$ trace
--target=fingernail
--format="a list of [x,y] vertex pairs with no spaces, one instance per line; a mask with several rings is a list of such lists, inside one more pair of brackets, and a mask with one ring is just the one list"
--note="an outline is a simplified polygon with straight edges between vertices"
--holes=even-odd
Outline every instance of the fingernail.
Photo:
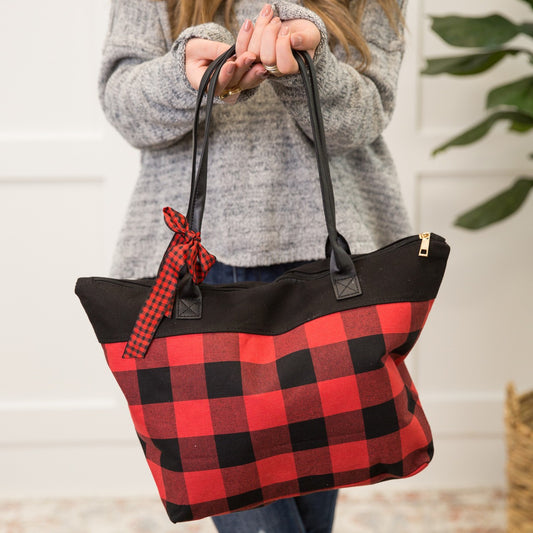
[[283,25],[279,33],[280,36],[285,36],[289,35],[290,30],[289,26]]
[[281,21],[279,17],[276,17],[272,19],[271,24],[276,24],[276,25],[281,23]]
[[294,48],[301,46],[303,42],[302,36],[300,35],[293,35],[291,39],[291,43]]
[[250,31],[252,23],[251,24],[251,20],[247,19],[246,19],[242,27],[243,30],[247,32]]
[[234,72],[236,67],[234,63],[229,63],[226,69],[227,74],[232,75]]
[[254,62],[254,58],[252,57],[247,57],[244,61],[245,66],[249,66]]
[[258,75],[261,78],[267,78],[268,76],[268,71],[264,70],[262,71],[260,71]]
[[265,17],[269,15],[271,11],[271,6],[268,4],[266,4],[261,11],[260,15]]

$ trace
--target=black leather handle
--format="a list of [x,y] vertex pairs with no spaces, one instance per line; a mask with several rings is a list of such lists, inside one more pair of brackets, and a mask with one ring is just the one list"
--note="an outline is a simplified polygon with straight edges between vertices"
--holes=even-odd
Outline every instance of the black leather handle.
[[[345,246],[346,242],[336,229],[334,196],[330,173],[323,122],[313,61],[307,53],[292,51],[298,64],[308,103],[322,196],[324,213],[328,235],[328,246],[331,250],[330,263],[330,273],[337,300],[360,295],[361,291],[354,264]],[[201,81],[198,93],[193,130],[193,156],[190,199],[187,216],[190,227],[195,231],[199,232],[201,228],[206,199],[209,138],[209,130],[212,114],[216,82],[222,67],[228,59],[234,55],[236,49],[232,47],[210,64]],[[198,135],[201,105],[207,88],[207,100],[205,110],[204,134],[201,152],[198,159]]]
[[[213,61],[206,70],[201,80],[198,91],[192,132],[193,142],[191,188],[187,216],[188,223],[193,230],[199,232],[201,228],[205,201],[207,174],[207,156],[209,136],[208,135],[216,81],[218,77],[220,70],[227,60],[233,56],[235,52],[235,47],[233,46]],[[200,185],[204,187],[198,191],[199,181],[196,168],[198,147],[198,134],[202,102],[208,88],[211,79],[215,70],[217,71],[213,85],[212,96],[207,98],[206,115],[204,133],[204,141],[201,158],[199,174],[205,174],[205,178]]]

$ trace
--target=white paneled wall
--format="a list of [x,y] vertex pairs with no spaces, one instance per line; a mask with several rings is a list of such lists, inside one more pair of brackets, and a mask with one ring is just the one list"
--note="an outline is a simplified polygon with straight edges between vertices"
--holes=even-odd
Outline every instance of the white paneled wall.
[[[0,57],[2,68],[0,94],[0,239],[2,284],[0,402],[0,497],[100,494],[106,470],[126,456],[136,454],[124,406],[111,376],[106,371],[103,356],[73,291],[77,276],[106,273],[124,206],[135,177],[137,156],[106,124],[98,105],[96,81],[107,18],[108,0],[75,1],[61,0],[19,2],[0,0]],[[129,472],[135,460],[125,462],[119,476],[104,485],[114,494],[124,493],[124,488],[148,486],[142,467],[134,480]]]
[[[440,487],[505,485],[505,450],[503,436],[503,407],[505,384],[513,379],[521,390],[533,388],[533,363],[528,339],[533,317],[531,302],[533,287],[531,276],[533,261],[533,202],[531,198],[518,214],[502,224],[477,232],[465,231],[452,226],[457,215],[510,184],[514,177],[528,172],[531,136],[508,135],[504,125],[499,125],[481,142],[469,147],[453,149],[431,158],[432,149],[483,118],[487,88],[524,76],[525,59],[519,58],[503,62],[491,71],[475,77],[422,77],[418,75],[428,57],[465,54],[465,50],[448,46],[430,31],[429,15],[459,14],[479,16],[498,11],[519,22],[531,16],[526,4],[515,0],[447,1],[410,2],[408,50],[400,83],[400,92],[396,114],[388,134],[417,230],[433,231],[445,236],[452,246],[448,269],[438,299],[410,363],[435,435],[436,455],[432,466],[412,481],[412,485]],[[527,44],[518,37],[516,44]]]
[[[3,81],[0,86],[0,266],[2,275],[0,405],[0,497],[156,494],[128,418],[128,413],[72,288],[78,275],[106,274],[117,232],[136,173],[138,155],[105,123],[97,102],[96,78],[107,17],[108,0],[57,0],[20,2],[0,0],[0,54]],[[449,269],[430,320],[410,363],[435,433],[437,452],[433,465],[415,479],[382,487],[503,486],[505,456],[503,442],[502,405],[505,383],[512,378],[522,390],[533,386],[533,364],[529,345],[533,292],[531,277],[533,202],[529,202],[513,220],[480,233],[468,233],[451,226],[455,215],[526,171],[529,138],[510,137],[500,126],[481,144],[430,158],[431,148],[483,116],[483,95],[489,85],[520,72],[523,60],[511,60],[486,75],[470,79],[420,78],[424,56],[453,52],[429,32],[427,15],[457,12],[481,15],[494,8],[520,20],[528,10],[517,0],[458,1],[410,0],[408,50],[401,78],[397,111],[387,135],[397,161],[406,198],[416,230],[435,231],[447,237],[452,247]]]

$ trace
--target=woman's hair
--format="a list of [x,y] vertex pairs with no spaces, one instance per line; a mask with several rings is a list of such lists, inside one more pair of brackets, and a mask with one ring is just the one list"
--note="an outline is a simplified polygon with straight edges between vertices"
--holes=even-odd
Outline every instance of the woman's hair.
[[[339,44],[349,53],[349,45],[355,47],[361,55],[361,69],[370,63],[370,51],[360,29],[360,24],[365,7],[368,1],[376,1],[384,11],[392,28],[398,32],[400,25],[404,22],[397,0],[357,0],[353,3],[348,0],[303,0],[303,5],[317,14],[324,22],[329,34],[331,46]],[[215,14],[219,9],[223,9],[226,27],[230,27],[233,16],[233,0],[166,0],[168,9],[173,37],[175,39],[181,31],[190,26],[213,21]]]

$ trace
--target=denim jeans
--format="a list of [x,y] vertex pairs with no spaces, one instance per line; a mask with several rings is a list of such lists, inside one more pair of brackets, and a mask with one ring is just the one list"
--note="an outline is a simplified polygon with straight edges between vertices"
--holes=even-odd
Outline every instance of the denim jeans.
[[[337,496],[337,490],[332,490],[293,498],[283,499],[259,508],[213,517],[214,522],[219,533],[331,533]],[[246,281],[272,281],[289,269],[304,263],[299,262],[252,268],[235,267],[217,262],[212,268],[205,279],[205,283],[218,284]]]

